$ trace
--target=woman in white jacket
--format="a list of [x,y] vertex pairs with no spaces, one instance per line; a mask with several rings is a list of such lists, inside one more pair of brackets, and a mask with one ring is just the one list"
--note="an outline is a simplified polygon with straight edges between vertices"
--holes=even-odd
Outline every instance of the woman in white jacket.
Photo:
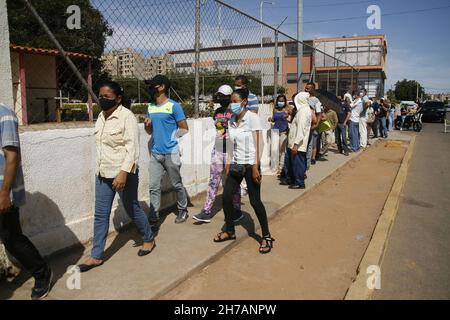
[[290,189],[305,189],[305,178],[304,180],[307,165],[306,156],[311,125],[311,117],[312,117],[308,101],[309,93],[305,92],[300,92],[295,98],[294,100],[297,110],[290,127],[288,138],[288,168],[287,172],[288,172],[287,180]]

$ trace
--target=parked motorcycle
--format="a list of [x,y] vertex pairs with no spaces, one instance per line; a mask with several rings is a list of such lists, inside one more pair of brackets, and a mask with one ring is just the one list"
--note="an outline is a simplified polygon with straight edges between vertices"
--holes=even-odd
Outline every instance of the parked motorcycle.
[[[410,130],[412,128],[415,132],[419,132],[421,131],[423,127],[422,122],[422,118],[423,114],[421,113],[417,113],[415,114],[406,116],[404,121],[403,124],[402,129]],[[399,114],[395,120],[395,128],[400,131],[400,127],[402,120],[402,118]]]

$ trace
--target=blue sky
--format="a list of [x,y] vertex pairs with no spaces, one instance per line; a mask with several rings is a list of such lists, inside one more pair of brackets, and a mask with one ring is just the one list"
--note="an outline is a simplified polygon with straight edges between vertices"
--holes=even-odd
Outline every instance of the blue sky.
[[[387,89],[398,80],[405,78],[418,80],[429,92],[450,92],[450,0],[374,0],[370,1],[346,0],[304,0],[304,39],[311,39],[319,37],[326,37],[379,34],[386,34],[388,42]],[[278,24],[287,16],[289,16],[281,30],[296,37],[296,8],[297,0],[272,0],[276,5],[266,4],[264,8],[263,20],[272,25]],[[382,16],[381,25],[381,30],[369,30],[366,25],[367,7],[372,4],[380,6]],[[238,8],[254,16],[259,18],[259,0],[225,0],[225,2]],[[312,21],[345,18],[354,18],[338,21],[311,23]],[[404,12],[441,7],[448,7],[436,10],[411,13]]]
[[[396,82],[405,78],[417,80],[426,88],[427,92],[450,92],[450,0],[304,0],[304,39],[360,35],[385,34],[388,42],[387,90]],[[91,0],[94,6],[98,7],[115,31],[107,44],[107,51],[116,48],[131,47],[147,55],[162,54],[170,50],[192,49],[194,42],[194,22],[195,0]],[[202,12],[202,44],[206,47],[220,45],[221,39],[232,38],[234,43],[258,43],[261,37],[258,24],[229,10],[224,10],[220,29],[218,21],[218,5],[212,0],[202,0],[204,5]],[[263,20],[271,25],[278,25],[287,15],[287,19],[281,30],[296,38],[297,0],[272,0],[276,5],[265,5]],[[223,0],[227,3],[259,19],[259,0]],[[366,25],[368,5],[379,5],[382,14],[380,30],[369,30]],[[413,11],[441,8],[436,10],[416,12]],[[273,32],[267,29],[268,35],[273,36]],[[340,19],[340,21],[322,21]]]

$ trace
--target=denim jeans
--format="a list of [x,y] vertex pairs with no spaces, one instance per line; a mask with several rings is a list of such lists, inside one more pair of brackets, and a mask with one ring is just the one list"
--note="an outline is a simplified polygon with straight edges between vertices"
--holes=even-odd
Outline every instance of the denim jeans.
[[[112,187],[113,179],[104,178],[97,176],[95,190],[95,210],[94,229],[93,246],[91,256],[96,259],[102,259],[106,242],[109,226],[111,210],[116,191]],[[139,181],[138,170],[135,174],[129,173],[127,179],[125,187],[122,191],[118,192],[125,210],[128,215],[136,225],[140,234],[145,242],[151,242],[154,238],[147,218],[137,199],[138,191],[138,185]]]
[[378,117],[379,124],[380,136],[386,138],[388,137],[388,130],[386,124],[386,117],[380,117],[379,119]]
[[335,133],[335,138],[337,146],[339,153],[342,153],[342,151],[346,152],[350,152],[347,143],[347,128],[343,123],[339,123],[336,128]]
[[152,153],[150,156],[149,175],[150,208],[150,220],[154,221],[159,218],[159,214],[161,198],[161,182],[164,172],[167,172],[169,179],[176,193],[177,203],[177,208],[183,210],[187,209],[188,201],[186,191],[183,185],[181,175],[180,176],[181,161],[179,153],[167,154],[156,154]]
[[[311,130],[310,133],[308,143],[306,156],[307,158],[307,169],[308,171],[311,165],[312,155],[312,154],[314,143],[317,143],[317,131],[315,130]],[[314,132],[316,132],[316,137],[314,137]]]
[[405,122],[406,116],[403,116],[402,114],[401,118],[400,129],[403,129],[403,126]]
[[393,131],[394,127],[395,117],[395,111],[393,112],[389,112],[389,131]]
[[0,237],[6,249],[13,257],[19,261],[22,265],[35,279],[39,279],[45,276],[45,272],[47,269],[47,265],[36,248],[27,237],[23,234],[20,222],[19,208],[12,207],[8,212],[0,215]]
[[359,150],[360,146],[359,127],[359,123],[351,121],[350,120],[349,127],[351,133],[350,138],[350,144],[351,150],[355,152]]
[[288,149],[287,152],[289,160],[288,163],[288,175],[286,180],[294,185],[299,186],[304,186],[305,182],[304,178],[306,171],[307,160],[306,157],[306,152],[298,152],[297,155],[293,155],[291,149]]

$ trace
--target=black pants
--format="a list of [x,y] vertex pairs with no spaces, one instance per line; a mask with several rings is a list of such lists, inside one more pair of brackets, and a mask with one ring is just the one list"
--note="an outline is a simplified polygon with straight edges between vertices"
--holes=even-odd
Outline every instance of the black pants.
[[270,235],[266,210],[261,200],[261,186],[253,181],[252,174],[252,165],[247,165],[244,177],[237,177],[232,174],[228,176],[224,187],[223,198],[223,207],[225,216],[226,232],[235,233],[235,225],[234,221],[235,217],[235,210],[233,204],[233,198],[236,191],[245,177],[247,185],[250,203],[259,221],[262,231],[263,236]]
[[379,137],[378,136],[378,117],[376,117],[376,119],[370,126],[372,130],[373,136],[375,138]]
[[11,208],[8,212],[0,215],[0,237],[6,249],[14,258],[18,260],[27,271],[31,273],[32,276],[38,279],[43,277],[48,266],[36,248],[26,236],[22,233],[22,229],[20,225],[19,212],[19,208]]

